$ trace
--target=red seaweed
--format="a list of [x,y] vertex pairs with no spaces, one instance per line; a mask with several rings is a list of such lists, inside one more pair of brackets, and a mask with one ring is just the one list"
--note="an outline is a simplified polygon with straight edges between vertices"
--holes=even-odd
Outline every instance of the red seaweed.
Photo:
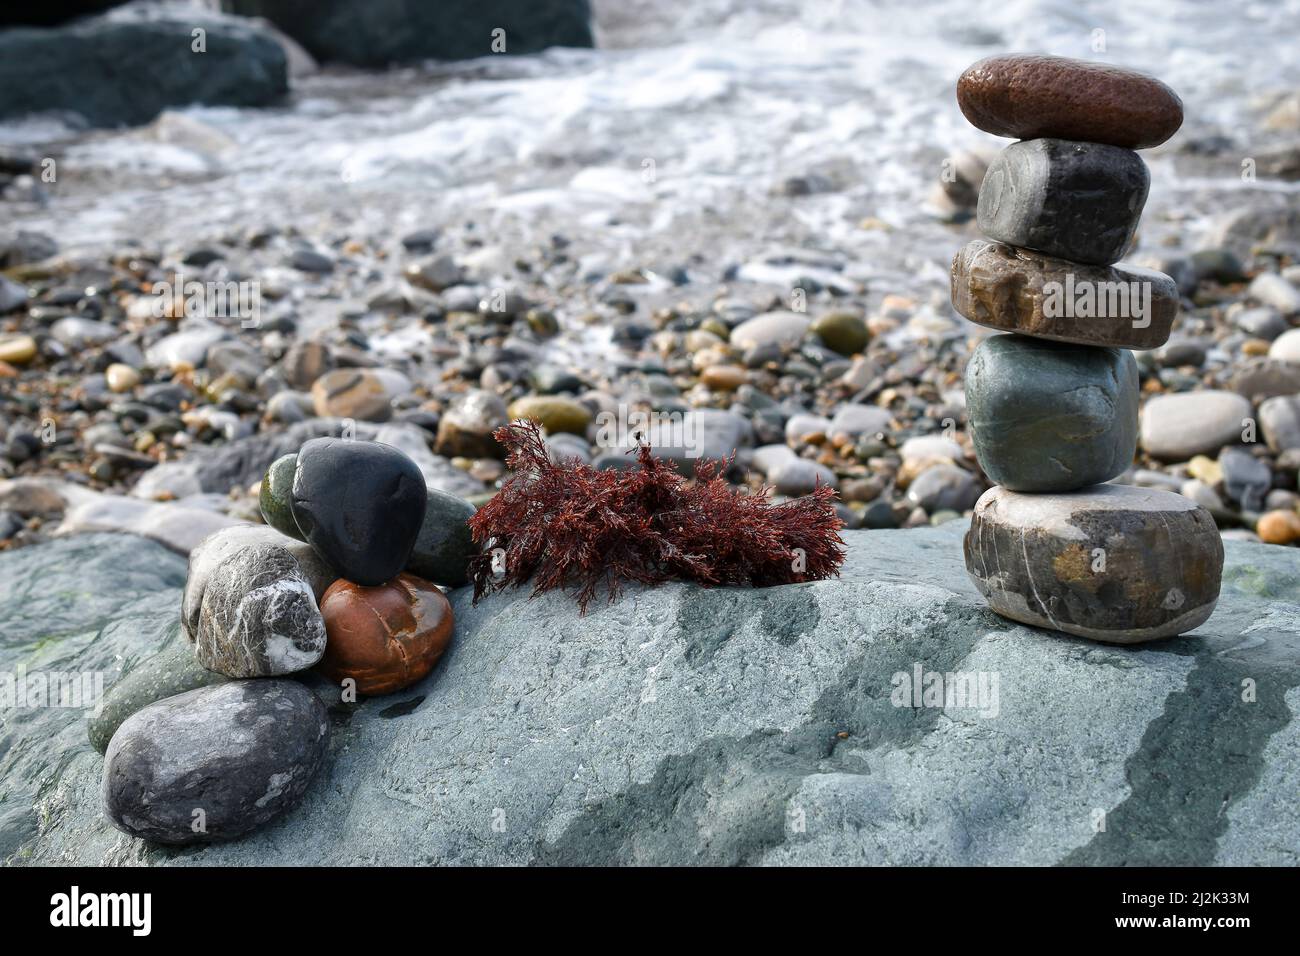
[[475,541],[483,549],[469,563],[477,601],[485,595],[533,581],[533,596],[555,589],[576,589],[576,599],[582,614],[603,583],[612,603],[626,583],[655,584],[674,579],[702,584],[767,586],[837,577],[845,555],[833,488],[821,485],[809,496],[773,504],[763,490],[753,495],[733,489],[722,477],[732,461],[697,461],[691,481],[643,444],[636,450],[638,467],[627,470],[598,470],[577,460],[554,462],[535,422],[515,422],[497,429],[493,436],[508,449],[507,463],[514,472],[499,492],[468,521]]

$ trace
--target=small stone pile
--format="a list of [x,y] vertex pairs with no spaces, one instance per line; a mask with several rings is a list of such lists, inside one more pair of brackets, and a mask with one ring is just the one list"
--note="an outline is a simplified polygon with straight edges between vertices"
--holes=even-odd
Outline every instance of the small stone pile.
[[[464,585],[473,544],[466,522],[475,509],[461,498],[428,488],[416,463],[396,448],[375,442],[319,437],[272,463],[261,484],[261,508],[268,524],[230,527],[206,538],[192,553],[182,606],[182,629],[188,639],[131,672],[111,693],[90,729],[91,742],[105,753],[104,798],[107,817],[130,835],[172,845],[237,838],[295,806],[326,757],[330,724],[323,698],[337,704],[398,691],[427,676],[450,644],[454,625],[451,605],[437,585]],[[302,680],[311,674],[321,687],[319,694]]]
[[1137,643],[1184,633],[1208,619],[1219,593],[1224,548],[1209,511],[1171,492],[1109,484],[1133,462],[1138,438],[1139,375],[1132,351],[1164,346],[1178,309],[1178,289],[1168,275],[1117,264],[1132,245],[1150,182],[1147,168],[1134,150],[1164,143],[1182,124],[1182,103],[1171,89],[1146,74],[1072,59],[1020,55],[991,57],[970,67],[958,81],[958,104],[971,123],[990,133],[1018,138],[990,165],[979,193],[976,222],[990,241],[974,240],[958,253],[952,265],[952,303],[967,319],[1005,332],[982,341],[968,365],[966,387],[968,419],[977,460],[997,485],[979,498],[965,543],[966,567],[994,611],[1014,620],[1113,643]]

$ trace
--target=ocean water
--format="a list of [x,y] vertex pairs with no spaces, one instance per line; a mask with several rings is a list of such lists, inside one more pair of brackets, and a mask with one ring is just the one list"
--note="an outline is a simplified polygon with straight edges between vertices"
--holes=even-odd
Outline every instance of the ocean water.
[[[1006,144],[967,125],[955,104],[954,83],[963,68],[985,55],[1017,50],[1078,56],[1150,70],[1183,95],[1188,122],[1171,144],[1145,154],[1154,172],[1142,251],[1195,243],[1207,217],[1252,200],[1247,191],[1292,190],[1295,184],[1242,183],[1239,163],[1274,134],[1261,131],[1261,119],[1277,99],[1300,88],[1300,58],[1293,55],[1300,0],[1266,2],[1007,0],[994,4],[916,0],[664,0],[654,3],[601,0],[596,4],[599,48],[369,73],[332,69],[300,79],[287,105],[265,110],[202,108],[179,110],[140,130],[79,133],[50,120],[0,126],[0,142],[24,143],[59,157],[60,181],[45,203],[8,203],[10,219],[56,235],[67,249],[99,249],[132,240],[169,250],[263,226],[293,226],[325,240],[401,235],[414,228],[469,222],[502,248],[566,234],[583,266],[605,269],[693,264],[692,274],[716,280],[727,266],[744,266],[741,276],[776,283],[823,266],[874,289],[936,295],[962,234],[929,216],[924,203],[953,149]],[[812,195],[789,197],[780,188],[788,178],[812,176],[821,186]],[[1219,142],[1209,154],[1185,148],[1193,141]],[[772,250],[796,251],[787,271]]]

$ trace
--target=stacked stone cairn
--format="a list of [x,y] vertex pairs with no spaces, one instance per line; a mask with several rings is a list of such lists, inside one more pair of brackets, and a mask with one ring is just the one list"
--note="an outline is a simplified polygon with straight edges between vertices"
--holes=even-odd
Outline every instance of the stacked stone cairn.
[[428,676],[451,642],[453,612],[440,587],[466,584],[473,545],[467,522],[475,508],[458,497],[428,488],[418,466],[397,448],[373,442],[321,437],[272,463],[261,483],[261,509],[268,524],[230,527],[204,539],[191,555],[179,622],[185,636],[128,673],[109,693],[101,713],[90,722],[90,742],[105,754],[104,799],[107,818],[127,834],[170,845],[238,838],[296,806],[327,757],[330,723],[327,707],[347,707],[362,697],[397,692]]
[[966,567],[993,610],[1013,620],[1111,643],[1130,644],[1179,635],[1207,620],[1219,595],[1223,546],[1210,512],[1176,493],[1107,483],[1131,466],[1138,445],[1139,378],[1132,350],[1154,349],[1166,343],[1179,303],[1171,277],[1118,263],[1131,247],[1149,188],[1149,172],[1135,150],[1162,144],[1182,125],[1182,102],[1168,86],[1142,73],[1067,58],[1015,55],[989,58],[970,67],[958,81],[957,98],[964,115],[981,130],[1018,139],[990,165],[979,192],[976,223],[988,240],[974,239],[955,256],[951,272],[952,304],[966,318],[1005,333],[986,338],[971,356],[966,381],[968,422],[978,462],[996,486],[979,498],[965,542]]

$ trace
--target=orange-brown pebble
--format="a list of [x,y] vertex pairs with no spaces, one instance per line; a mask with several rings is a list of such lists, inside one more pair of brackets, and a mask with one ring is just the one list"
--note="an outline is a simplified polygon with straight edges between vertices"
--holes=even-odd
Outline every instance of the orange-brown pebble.
[[454,624],[451,604],[434,584],[408,574],[399,574],[394,580],[371,588],[340,579],[329,587],[319,603],[327,633],[326,649],[317,669],[332,681],[354,680],[358,692],[369,696],[397,692],[428,675],[451,642]]
[[739,366],[729,365],[711,365],[704,370],[701,376],[702,382],[712,390],[732,391],[738,388],[747,381],[747,371]]
[[1262,514],[1257,522],[1256,531],[1261,540],[1266,543],[1285,545],[1294,543],[1300,539],[1300,516],[1293,511],[1275,510]]
[[1108,144],[1136,150],[1156,146],[1170,138],[1183,122],[1183,106],[1175,91],[1149,74],[1102,63],[1044,55],[999,55],[982,60],[965,70],[957,85],[958,106],[973,125],[995,135],[1024,139],[1046,137]]

